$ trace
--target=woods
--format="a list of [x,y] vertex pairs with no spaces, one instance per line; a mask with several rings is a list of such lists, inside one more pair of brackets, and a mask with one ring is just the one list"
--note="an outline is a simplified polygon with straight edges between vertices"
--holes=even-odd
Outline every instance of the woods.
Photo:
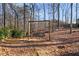
[[[1,54],[3,55],[5,53],[7,56],[7,54],[10,55],[10,54],[17,55],[21,55],[21,53],[24,55],[39,55],[37,56],[42,55],[71,55],[75,52],[78,56],[79,48],[76,46],[78,46],[79,36],[79,17],[78,19],[79,13],[79,4],[77,3],[0,3],[0,47],[4,46],[2,47],[5,47],[1,49],[0,50],[1,51],[4,49],[5,51],[3,52],[0,52],[0,56]],[[9,52],[6,53],[6,50],[7,51]],[[32,53],[28,52],[31,51]],[[7,49],[5,48],[6,46],[7,48]],[[17,47],[18,49],[15,48]],[[36,54],[31,54],[34,53]],[[19,50],[19,54],[18,52]],[[23,49],[20,49],[21,48]],[[29,49],[30,48],[32,49]],[[11,51],[12,50],[14,51]]]
[[[27,4],[29,3],[25,4],[27,3],[21,4],[16,4],[9,3],[5,4],[5,3],[1,4],[2,6],[2,12],[3,10],[2,15],[3,26],[4,28],[6,27],[10,27],[14,28],[13,27],[22,31],[25,33],[25,37],[28,32],[30,36],[34,30],[36,32],[40,30],[40,27],[42,27],[41,30],[45,32],[45,30],[51,32],[62,29],[62,30],[67,29],[71,28],[70,29],[70,33],[72,33],[73,30],[71,30],[79,25],[77,23],[78,19],[77,21],[78,17],[78,6],[77,2],[76,4],[70,3],[72,4],[65,4],[61,3],[63,4],[58,3],[44,4],[45,3],[39,4],[41,3],[37,4],[33,3]],[[47,20],[51,21],[50,22],[50,27],[46,21]],[[29,24],[29,21],[38,21],[38,22],[30,22]],[[44,21],[43,20],[45,21],[43,23],[39,22],[40,21]],[[74,10],[75,14],[73,12]],[[75,22],[75,23],[73,22],[74,20]],[[50,28],[50,30],[47,29]],[[74,15],[74,19],[73,17]],[[74,8],[76,9],[73,9]]]

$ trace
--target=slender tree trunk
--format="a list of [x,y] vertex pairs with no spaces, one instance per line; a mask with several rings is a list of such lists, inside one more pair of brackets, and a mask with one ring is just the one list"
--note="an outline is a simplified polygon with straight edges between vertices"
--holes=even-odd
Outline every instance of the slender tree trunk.
[[60,9],[59,11],[60,7],[60,4],[58,2],[58,30],[60,26],[59,22],[61,21],[59,21],[60,15]]
[[[46,20],[46,15],[45,4],[43,2],[43,6],[44,14],[44,20]],[[46,21],[44,26],[45,26],[46,29]]]
[[[63,22],[64,10],[63,8],[62,13],[62,21]],[[62,23],[62,27],[63,27],[63,23]]]
[[45,4],[43,3],[44,15],[44,20],[46,20],[46,14],[45,11],[46,13],[45,8]]
[[[29,34],[31,37],[32,29],[32,22],[30,22],[29,25]],[[32,8],[30,8],[30,17],[29,21],[32,21]],[[31,4],[30,5],[31,7]]]
[[67,17],[66,19],[67,15],[65,11],[65,25],[67,25],[66,23]]
[[14,20],[15,18],[14,24],[14,28],[17,28],[16,24],[17,26],[16,21],[16,15],[14,15]]
[[[34,21],[34,3],[32,3],[32,21]],[[32,23],[32,31],[34,31],[34,23]]]
[[39,20],[39,9],[38,11],[38,22]]
[[12,27],[12,16],[9,15],[9,23],[10,21],[9,25],[11,29]]
[[33,2],[32,6],[33,12],[32,10],[33,14],[33,21],[34,19],[34,13],[35,9],[34,8],[35,4]]
[[53,32],[55,28],[54,27],[55,26],[54,23],[54,17],[55,13],[54,10],[54,2],[53,5],[53,21],[52,24],[53,22],[52,26],[53,24],[52,28],[52,30]]
[[77,25],[77,2],[76,4],[76,27]]
[[24,32],[26,33],[25,25],[26,21],[25,16],[25,2],[24,5]]
[[5,17],[6,13],[5,8],[5,3],[2,3],[3,13],[4,17],[3,20],[4,24],[3,25],[5,29]]
[[16,16],[17,24],[17,29],[19,29],[19,25],[18,16]]
[[70,35],[72,32],[72,11],[73,3],[71,3],[71,15],[70,26]]
[[39,27],[40,15],[39,11],[40,13],[40,11],[38,7],[37,6],[38,18],[38,23],[37,32],[39,28]]

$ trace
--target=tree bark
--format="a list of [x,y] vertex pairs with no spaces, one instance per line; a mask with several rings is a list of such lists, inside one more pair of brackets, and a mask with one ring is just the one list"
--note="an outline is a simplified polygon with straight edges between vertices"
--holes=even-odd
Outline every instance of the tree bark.
[[53,22],[52,26],[53,24],[52,29],[53,32],[55,28],[54,29],[55,24],[54,26],[54,19],[55,21],[54,16],[55,15],[54,8],[54,2],[53,5],[53,21],[52,24]]
[[4,16],[3,21],[4,22],[3,25],[5,29],[5,17],[6,13],[5,8],[5,3],[2,3],[3,13],[3,18]]
[[70,26],[70,35],[72,32],[72,11],[73,3],[71,3],[71,15]]
[[[43,6],[44,14],[44,20],[46,20],[46,15],[45,4],[43,2]],[[46,29],[46,21],[44,26],[45,26]]]
[[77,25],[77,2],[76,4],[76,27]]
[[25,28],[25,23],[26,23],[25,19],[26,21],[25,16],[25,2],[24,5],[24,32],[26,33],[25,29],[26,30]]
[[60,4],[58,2],[58,30],[60,26],[59,22],[61,21],[59,21],[60,15],[60,9],[59,11],[60,7]]

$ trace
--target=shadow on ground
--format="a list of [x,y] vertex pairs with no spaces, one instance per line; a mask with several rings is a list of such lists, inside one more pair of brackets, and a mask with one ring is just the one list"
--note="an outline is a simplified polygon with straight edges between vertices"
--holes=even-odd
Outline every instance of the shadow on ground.
[[79,56],[79,52],[75,52],[77,53],[66,53],[61,56]]
[[[38,43],[37,41],[36,42],[35,41],[34,42],[33,41],[28,42],[28,43],[32,43],[27,45],[27,43],[26,43],[26,45],[22,45],[22,43],[19,46],[18,44],[9,44],[9,43],[6,44],[6,43],[3,42],[2,43],[0,42],[0,46],[2,46],[2,47],[19,48],[22,47],[23,48],[23,47],[45,47],[45,46],[66,45],[66,44],[73,44],[73,43],[78,43],[79,42],[79,40],[75,40],[75,41],[69,41],[69,42],[53,43],[53,42],[52,43],[49,43],[47,44],[45,43],[43,44],[43,42],[48,42],[48,41],[43,41],[43,42],[40,42]],[[34,45],[33,43],[35,43]],[[38,44],[41,43],[41,44]],[[27,42],[27,41],[26,41]],[[51,41],[50,41],[51,42]]]

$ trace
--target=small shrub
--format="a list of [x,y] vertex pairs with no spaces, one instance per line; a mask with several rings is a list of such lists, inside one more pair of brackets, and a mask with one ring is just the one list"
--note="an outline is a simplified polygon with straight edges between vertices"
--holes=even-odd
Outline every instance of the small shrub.
[[5,38],[7,38],[11,37],[11,29],[9,28],[3,28],[2,31],[3,29]]
[[8,28],[1,28],[0,31],[0,39],[5,39],[10,37],[10,29]]
[[11,37],[16,38],[21,38],[28,35],[26,34],[28,33],[25,33],[22,31],[18,29],[14,29],[7,27],[5,28],[1,28],[0,31],[0,40],[6,39]]
[[11,36],[14,38],[20,38],[24,36],[24,34],[21,30],[15,29],[11,31]]
[[4,33],[1,29],[0,31],[0,40],[1,40],[5,38]]

